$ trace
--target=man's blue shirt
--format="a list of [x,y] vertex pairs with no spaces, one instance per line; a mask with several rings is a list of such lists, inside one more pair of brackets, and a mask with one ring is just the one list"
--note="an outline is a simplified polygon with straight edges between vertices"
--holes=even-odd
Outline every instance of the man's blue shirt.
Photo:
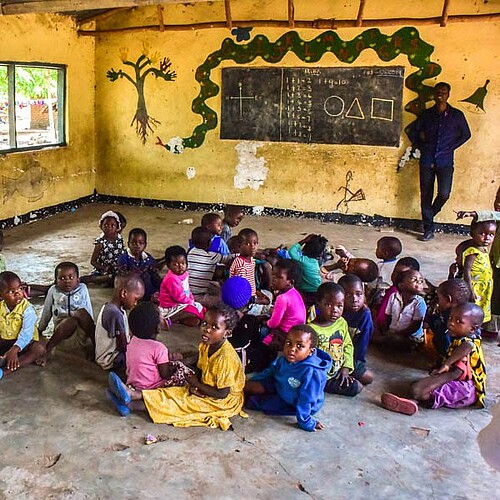
[[408,135],[413,146],[421,151],[420,165],[425,166],[429,166],[434,165],[438,167],[453,166],[454,150],[461,146],[472,136],[464,115],[461,111],[453,107],[448,104],[447,109],[441,114],[436,105],[424,111],[411,126]]

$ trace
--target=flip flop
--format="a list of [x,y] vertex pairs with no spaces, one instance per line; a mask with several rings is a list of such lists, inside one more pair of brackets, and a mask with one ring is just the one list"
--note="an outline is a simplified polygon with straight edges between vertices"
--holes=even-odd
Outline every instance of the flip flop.
[[131,398],[127,390],[126,386],[115,372],[110,372],[108,378],[109,388],[111,392],[115,395],[122,404],[127,405],[131,402]]
[[109,400],[113,403],[118,411],[122,417],[127,417],[130,413],[130,409],[120,401],[110,389],[106,389],[106,395]]
[[402,413],[408,415],[412,415],[418,412],[418,406],[416,402],[412,400],[399,397],[393,394],[389,393],[383,393],[381,397],[381,403],[384,408],[394,412]]

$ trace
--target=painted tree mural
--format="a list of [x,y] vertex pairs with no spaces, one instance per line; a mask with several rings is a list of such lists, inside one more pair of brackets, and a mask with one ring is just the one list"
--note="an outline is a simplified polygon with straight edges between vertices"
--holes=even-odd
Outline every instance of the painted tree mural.
[[[177,76],[175,71],[171,70],[171,61],[164,56],[163,60],[158,52],[150,54],[151,48],[148,44],[144,43],[142,53],[134,63],[128,59],[128,49],[124,48],[120,49],[120,57],[124,65],[129,66],[133,69],[133,76],[131,76],[125,71],[121,69],[117,71],[113,68],[107,71],[107,76],[111,82],[115,82],[120,78],[124,78],[130,82],[136,89],[138,98],[136,111],[130,126],[135,126],[137,135],[141,138],[142,143],[145,144],[149,131],[152,131],[160,122],[148,114],[144,92],[145,81],[149,74],[167,81],[173,81]],[[158,64],[158,68],[154,66]]]

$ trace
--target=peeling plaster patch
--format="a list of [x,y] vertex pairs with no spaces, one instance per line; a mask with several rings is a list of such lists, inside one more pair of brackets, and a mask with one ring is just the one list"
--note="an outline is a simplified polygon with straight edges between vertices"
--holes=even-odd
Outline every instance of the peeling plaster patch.
[[176,136],[170,139],[167,144],[169,148],[170,151],[175,154],[180,154],[184,152],[184,149],[182,137]]
[[186,175],[189,180],[193,179],[196,175],[196,171],[194,167],[188,167],[186,170]]
[[234,187],[237,189],[251,188],[257,190],[262,186],[267,177],[269,169],[265,166],[266,160],[262,157],[256,158],[257,148],[262,147],[265,143],[254,141],[242,141],[234,147],[238,153],[239,162],[236,167],[237,174],[234,177]]
[[265,208],[264,206],[254,206],[253,208],[252,206],[252,211],[253,215],[255,215],[259,216],[264,212]]

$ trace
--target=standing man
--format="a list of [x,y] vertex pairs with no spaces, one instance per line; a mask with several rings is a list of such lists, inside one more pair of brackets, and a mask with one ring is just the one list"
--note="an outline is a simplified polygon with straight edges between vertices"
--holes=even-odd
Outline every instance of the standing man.
[[[440,82],[434,86],[434,106],[424,111],[411,126],[408,135],[413,147],[419,149],[421,153],[420,162],[420,178],[421,208],[423,224],[423,234],[418,240],[428,241],[434,238],[434,216],[438,214],[450,196],[454,169],[454,151],[463,144],[472,136],[464,115],[461,111],[449,105],[448,100],[451,88],[448,83]],[[437,177],[437,194],[434,199],[434,184]]]

